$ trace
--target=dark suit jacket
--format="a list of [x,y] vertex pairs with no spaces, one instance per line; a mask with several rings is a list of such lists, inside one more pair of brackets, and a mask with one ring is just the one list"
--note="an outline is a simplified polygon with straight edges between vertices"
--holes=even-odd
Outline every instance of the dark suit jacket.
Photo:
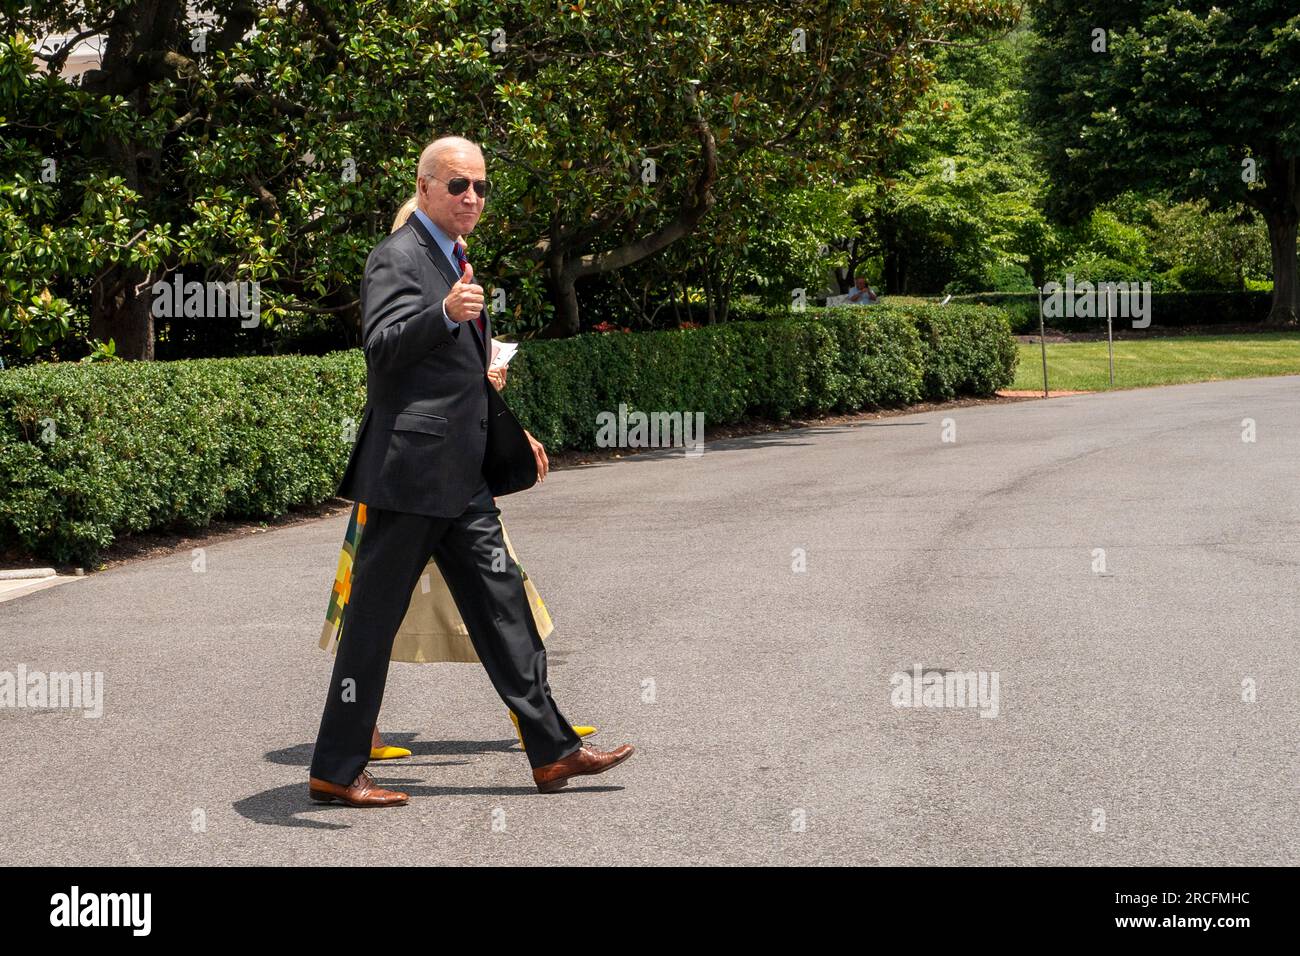
[[453,332],[445,325],[442,302],[458,278],[452,264],[414,214],[405,225],[384,239],[368,256],[361,289],[363,344],[367,366],[367,399],[356,441],[337,494],[373,507],[439,517],[458,517],[485,478],[494,497],[529,487],[536,482],[536,462],[522,428],[486,378],[492,331],[489,312],[482,311],[487,333],[481,337],[475,322],[460,323]]

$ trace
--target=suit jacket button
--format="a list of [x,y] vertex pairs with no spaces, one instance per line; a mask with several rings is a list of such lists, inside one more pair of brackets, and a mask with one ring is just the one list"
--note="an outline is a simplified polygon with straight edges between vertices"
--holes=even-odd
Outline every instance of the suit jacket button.
[[480,428],[486,430],[488,426],[488,418],[484,418],[480,420]]

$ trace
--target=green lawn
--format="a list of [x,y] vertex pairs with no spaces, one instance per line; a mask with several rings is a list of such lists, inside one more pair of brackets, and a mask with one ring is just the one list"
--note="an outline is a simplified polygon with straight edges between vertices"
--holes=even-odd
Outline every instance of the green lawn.
[[[1300,331],[1216,336],[1191,336],[1115,342],[1115,389],[1250,377],[1300,373]],[[1052,390],[1106,390],[1111,388],[1108,381],[1107,342],[1094,342],[1047,344],[1048,382]],[[1013,389],[1042,389],[1041,345],[1019,344],[1020,360]]]

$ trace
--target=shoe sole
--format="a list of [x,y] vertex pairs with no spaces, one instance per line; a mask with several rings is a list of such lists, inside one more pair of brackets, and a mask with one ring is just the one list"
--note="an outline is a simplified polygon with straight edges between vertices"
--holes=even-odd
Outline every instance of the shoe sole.
[[597,775],[607,771],[626,761],[635,751],[633,750],[614,761],[599,769],[586,771],[579,771],[545,784],[538,784],[538,790],[542,793],[549,793],[557,791],[565,787],[568,782],[576,776]]
[[363,808],[397,806],[406,805],[410,800],[378,803],[360,802],[351,801],[337,795],[311,790],[308,795],[313,802],[328,804],[338,802],[351,807]]

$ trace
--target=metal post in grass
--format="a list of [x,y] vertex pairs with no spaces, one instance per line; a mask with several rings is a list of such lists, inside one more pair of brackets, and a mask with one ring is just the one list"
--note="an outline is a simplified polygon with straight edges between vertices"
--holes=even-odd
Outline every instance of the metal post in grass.
[[1107,286],[1105,298],[1108,342],[1109,376],[1110,386],[1113,387],[1114,383],[1113,333],[1113,315],[1114,309],[1112,299],[1115,291],[1111,286]]
[[1044,312],[1042,294],[1042,286],[1038,287],[1038,303],[1040,334],[1040,343],[1042,355],[1043,381],[1043,386],[1044,398],[1048,398],[1048,378],[1045,339]]

